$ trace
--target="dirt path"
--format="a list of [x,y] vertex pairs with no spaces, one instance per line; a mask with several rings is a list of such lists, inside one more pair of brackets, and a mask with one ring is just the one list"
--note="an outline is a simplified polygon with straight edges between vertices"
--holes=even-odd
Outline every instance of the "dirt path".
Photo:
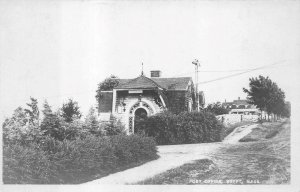
[[250,133],[251,133],[252,129],[256,128],[259,125],[257,124],[253,124],[251,125],[246,125],[238,127],[230,134],[226,137],[224,138],[223,143],[235,143],[239,142],[240,138],[241,139]]
[[257,124],[253,125],[247,125],[236,128],[231,134],[226,137],[223,143],[206,143],[196,144],[174,145],[158,146],[158,154],[160,157],[159,159],[146,163],[140,166],[116,173],[107,176],[90,182],[84,184],[127,184],[136,183],[152,177],[163,172],[190,162],[196,160],[208,158],[207,154],[208,155],[214,152],[219,148],[229,143],[229,144],[238,142],[242,138],[251,132],[253,128],[257,127]]

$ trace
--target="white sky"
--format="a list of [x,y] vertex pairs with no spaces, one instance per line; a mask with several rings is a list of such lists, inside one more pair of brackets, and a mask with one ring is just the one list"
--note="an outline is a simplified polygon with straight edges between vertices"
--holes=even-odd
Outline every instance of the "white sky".
[[[140,75],[142,61],[144,65],[144,72],[149,76],[149,70],[161,70],[163,77],[194,76],[194,66],[190,63],[196,58],[201,62],[200,70],[223,70],[250,69],[280,62],[279,65],[226,79],[205,84],[200,84],[198,89],[204,91],[207,103],[226,100],[230,101],[238,97],[245,98],[242,87],[248,87],[250,77],[261,75],[268,76],[274,81],[286,92],[287,101],[300,96],[294,91],[299,85],[300,38],[300,1],[163,1],[23,1],[0,1],[0,120],[5,116],[11,115],[13,110],[19,106],[24,106],[31,96],[36,97],[41,105],[46,98],[54,110],[69,98],[76,99],[85,115],[89,107],[96,104],[95,95],[97,84],[110,74],[114,74],[121,78],[133,78]],[[199,83],[236,73],[209,73],[199,72]]]

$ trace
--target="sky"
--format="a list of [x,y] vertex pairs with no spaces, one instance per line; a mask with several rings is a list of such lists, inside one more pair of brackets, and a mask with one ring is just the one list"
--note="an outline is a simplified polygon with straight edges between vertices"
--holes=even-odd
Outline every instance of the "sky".
[[[45,98],[55,110],[70,98],[77,100],[82,111],[85,115],[89,108],[96,105],[95,94],[98,83],[112,74],[116,75],[120,78],[135,78],[141,74],[141,63],[144,63],[144,72],[146,76],[150,77],[150,70],[162,70],[162,77],[182,77],[189,76],[194,78],[194,67],[191,61],[198,59],[201,65],[199,69],[199,90],[204,91],[206,103],[230,101],[239,97],[246,98],[246,94],[242,92],[243,87],[248,87],[250,77],[256,77],[260,75],[268,76],[274,81],[285,91],[287,100],[293,101],[300,96],[296,89],[299,87],[300,57],[300,1],[221,1],[106,1],[102,0],[34,1],[1,0],[0,5],[0,120],[11,115],[14,109],[20,106],[25,107],[25,103],[29,101],[30,96],[38,99],[41,108]],[[246,70],[250,72],[214,81],[210,81],[239,73]],[[261,67],[266,67],[258,70],[249,70]]]

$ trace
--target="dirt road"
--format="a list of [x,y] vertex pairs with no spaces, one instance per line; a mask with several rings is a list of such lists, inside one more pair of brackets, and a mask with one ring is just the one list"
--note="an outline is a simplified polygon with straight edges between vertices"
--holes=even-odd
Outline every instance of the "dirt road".
[[170,169],[175,168],[191,161],[199,159],[203,159],[207,158],[206,154],[209,154],[213,152],[223,144],[221,143],[204,143],[200,144],[194,144],[178,145],[158,146],[158,153],[160,157],[159,159],[149,162],[137,167],[133,168],[120,172],[86,183],[84,184],[127,184],[139,182]]

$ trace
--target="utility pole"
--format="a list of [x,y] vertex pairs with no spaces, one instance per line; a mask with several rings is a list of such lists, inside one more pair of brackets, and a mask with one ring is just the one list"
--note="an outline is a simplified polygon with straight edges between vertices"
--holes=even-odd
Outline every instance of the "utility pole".
[[200,111],[199,97],[198,88],[198,69],[200,65],[199,61],[196,59],[191,63],[194,65],[195,65],[195,81],[196,87],[195,85],[196,89],[196,97],[197,111]]

